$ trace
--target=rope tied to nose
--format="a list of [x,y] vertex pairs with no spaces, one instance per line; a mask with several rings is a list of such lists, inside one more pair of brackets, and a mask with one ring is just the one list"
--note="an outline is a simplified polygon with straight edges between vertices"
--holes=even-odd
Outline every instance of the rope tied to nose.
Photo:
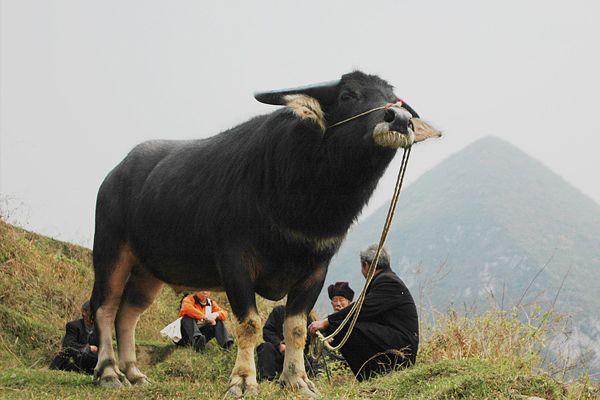
[[403,104],[403,100],[398,99],[398,101],[394,103],[388,103],[382,106],[376,107],[372,109],[363,112],[328,126],[327,130],[328,129],[338,126],[350,121],[366,115],[379,110],[388,109],[395,106],[400,108]]
[[[318,331],[316,333],[321,342],[328,350],[333,351],[340,349],[347,341],[354,328],[364,301],[368,287],[373,279],[379,259],[381,251],[384,245],[388,235],[397,205],[398,200],[411,150],[411,145],[403,150],[404,151],[399,172],[396,182],[394,191],[387,214],[378,245],[376,253],[367,273],[365,283],[359,297],[352,307],[350,311],[335,331],[325,338],[322,333]],[[350,320],[350,324],[347,331],[341,341],[335,347],[330,345],[329,341],[339,334],[343,328],[347,325]]]

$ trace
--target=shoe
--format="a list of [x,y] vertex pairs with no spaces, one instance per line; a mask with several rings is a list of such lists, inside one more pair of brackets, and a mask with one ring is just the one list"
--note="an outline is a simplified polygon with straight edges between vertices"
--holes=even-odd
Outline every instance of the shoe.
[[199,334],[193,338],[193,347],[196,352],[200,352],[203,351],[206,345],[206,338],[203,334]]
[[232,347],[234,342],[232,341],[234,340],[231,340],[227,341],[223,347],[223,349],[227,350],[231,348]]

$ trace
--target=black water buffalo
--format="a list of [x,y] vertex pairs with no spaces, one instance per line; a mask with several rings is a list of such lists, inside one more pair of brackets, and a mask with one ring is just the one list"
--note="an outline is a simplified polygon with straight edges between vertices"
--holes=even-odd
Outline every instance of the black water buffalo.
[[[99,360],[94,373],[102,385],[119,386],[126,380],[134,384],[149,382],[136,366],[134,332],[139,316],[154,300],[165,282],[177,290],[196,289],[225,290],[239,324],[237,331],[238,352],[228,392],[235,396],[258,391],[253,353],[261,335],[261,323],[256,310],[255,293],[273,301],[287,296],[285,330],[286,351],[281,383],[313,396],[318,392],[305,373],[303,351],[306,333],[306,313],[312,308],[323,285],[330,260],[338,249],[347,231],[368,200],[399,146],[410,146],[415,139],[415,123],[421,123],[415,112],[396,97],[391,86],[380,78],[357,71],[344,75],[339,81],[293,89],[259,93],[254,96],[261,102],[286,106],[270,114],[257,117],[208,139],[184,141],[149,141],[136,146],[105,179],[98,192],[93,257],[95,276],[92,303],[100,336]],[[113,322],[116,326],[119,360],[117,365],[111,342]],[[345,121],[366,111],[372,112]]]

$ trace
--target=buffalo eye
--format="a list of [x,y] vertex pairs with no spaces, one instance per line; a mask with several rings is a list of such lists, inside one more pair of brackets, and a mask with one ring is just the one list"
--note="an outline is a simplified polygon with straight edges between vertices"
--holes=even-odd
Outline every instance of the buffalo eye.
[[345,102],[355,100],[359,97],[354,93],[349,91],[344,91],[340,96],[340,101]]

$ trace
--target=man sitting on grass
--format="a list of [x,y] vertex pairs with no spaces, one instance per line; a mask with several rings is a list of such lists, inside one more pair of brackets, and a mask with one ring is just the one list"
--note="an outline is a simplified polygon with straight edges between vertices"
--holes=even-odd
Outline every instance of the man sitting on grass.
[[227,312],[223,309],[213,300],[209,298],[211,292],[207,291],[201,291],[187,296],[182,301],[179,317],[182,317],[181,322],[181,339],[176,345],[183,346],[191,345],[198,352],[203,350],[207,342],[213,338],[216,338],[218,344],[227,350],[233,343],[233,339],[229,334],[223,322],[228,316]]
[[62,348],[60,352],[52,361],[49,368],[55,370],[74,371],[92,374],[98,359],[98,335],[94,324],[91,320],[91,311],[90,302],[86,301],[81,308],[82,319],[80,319],[68,322],[66,326],[66,333],[62,341]]
[[[382,249],[374,277],[367,290],[357,322],[348,340],[340,350],[358,380],[368,379],[375,375],[389,372],[398,366],[408,366],[415,363],[419,340],[417,311],[413,298],[403,281],[391,270],[390,257],[386,250]],[[350,311],[351,307],[346,307],[330,315],[326,319],[313,322],[309,327],[309,332],[314,334],[318,331],[331,332],[338,327]],[[375,256],[377,245],[372,245],[360,253],[361,271],[365,278]],[[348,330],[347,326],[335,337],[332,344],[336,345]]]

